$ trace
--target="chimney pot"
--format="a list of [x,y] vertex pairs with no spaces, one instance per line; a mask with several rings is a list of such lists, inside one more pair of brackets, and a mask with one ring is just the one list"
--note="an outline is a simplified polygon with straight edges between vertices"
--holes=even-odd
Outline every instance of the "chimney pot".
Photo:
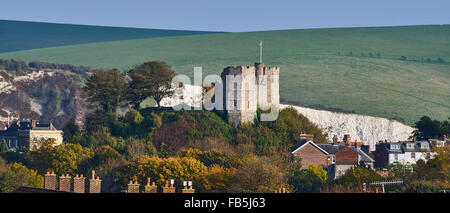
[[134,181],[130,180],[129,184],[133,184],[133,182]]
[[98,175],[96,179],[99,180],[100,179]]

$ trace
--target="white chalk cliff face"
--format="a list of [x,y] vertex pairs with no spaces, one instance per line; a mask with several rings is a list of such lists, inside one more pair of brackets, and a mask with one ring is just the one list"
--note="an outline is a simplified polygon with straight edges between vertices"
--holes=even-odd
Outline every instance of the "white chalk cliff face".
[[[330,144],[335,133],[341,141],[345,134],[350,134],[352,140],[356,140],[364,142],[364,144],[369,145],[371,150],[375,150],[375,145],[379,140],[398,141],[407,140],[413,132],[414,128],[394,120],[383,118],[364,115],[333,112],[308,108],[297,106],[292,106],[300,113],[307,117],[312,122],[319,126],[328,136]],[[193,103],[201,103],[201,97],[202,91],[200,86],[185,85],[185,90],[179,92],[184,98],[184,101],[190,106],[198,105]],[[162,105],[167,106],[172,106],[180,103],[180,100],[174,100],[171,98],[167,98],[162,100]],[[280,107],[282,109],[290,106],[281,104]],[[178,99],[176,95],[174,99]]]
[[[348,114],[319,110],[296,106],[293,106],[297,111],[305,116],[312,122],[319,126],[328,136],[328,140],[332,142],[333,135],[337,135],[341,141],[345,133],[346,134],[350,134],[352,140],[363,141],[365,145],[370,145],[371,150],[375,150],[375,145],[379,140],[398,141],[407,140],[411,135],[414,129],[414,128],[396,121],[384,118],[355,114]],[[281,105],[280,108],[285,108],[290,105]]]

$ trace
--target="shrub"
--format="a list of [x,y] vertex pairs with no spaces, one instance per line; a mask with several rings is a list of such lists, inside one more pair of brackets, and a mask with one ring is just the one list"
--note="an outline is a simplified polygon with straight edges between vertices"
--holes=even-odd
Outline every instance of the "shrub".
[[8,166],[8,170],[0,174],[0,192],[4,193],[8,193],[13,191],[21,186],[37,187],[42,188],[44,183],[43,176],[39,175],[36,171],[28,168],[19,163],[13,163]]

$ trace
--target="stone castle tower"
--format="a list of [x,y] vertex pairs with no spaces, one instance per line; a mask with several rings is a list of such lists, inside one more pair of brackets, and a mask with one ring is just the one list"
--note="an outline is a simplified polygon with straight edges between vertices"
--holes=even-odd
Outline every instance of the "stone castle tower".
[[223,86],[224,110],[226,110],[228,115],[228,120],[236,125],[240,123],[249,122],[253,122],[256,116],[256,112],[258,107],[263,110],[269,110],[271,105],[275,105],[278,106],[280,101],[279,94],[279,67],[267,67],[262,63],[255,63],[255,66],[245,66],[229,67],[225,68],[221,75]]

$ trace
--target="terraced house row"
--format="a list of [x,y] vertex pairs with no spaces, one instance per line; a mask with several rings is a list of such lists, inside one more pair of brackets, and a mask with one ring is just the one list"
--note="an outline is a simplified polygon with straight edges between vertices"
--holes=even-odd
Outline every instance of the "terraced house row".
[[337,135],[333,137],[333,143],[327,144],[316,144],[313,140],[313,135],[305,134],[300,134],[300,143],[290,151],[292,156],[301,158],[302,169],[306,169],[309,165],[313,165],[326,169],[329,178],[337,178],[345,173],[349,169],[361,165],[371,169],[384,169],[389,165],[396,162],[401,164],[408,165],[414,164],[419,160],[426,160],[433,157],[436,153],[432,151],[432,147],[441,147],[450,145],[450,141],[445,137],[441,140],[437,139],[432,139],[425,141],[416,141],[414,138],[412,141],[396,142],[380,141],[376,146],[376,150],[370,154],[369,150],[369,146],[360,141],[350,141],[350,135],[345,135],[342,141],[338,141]]

